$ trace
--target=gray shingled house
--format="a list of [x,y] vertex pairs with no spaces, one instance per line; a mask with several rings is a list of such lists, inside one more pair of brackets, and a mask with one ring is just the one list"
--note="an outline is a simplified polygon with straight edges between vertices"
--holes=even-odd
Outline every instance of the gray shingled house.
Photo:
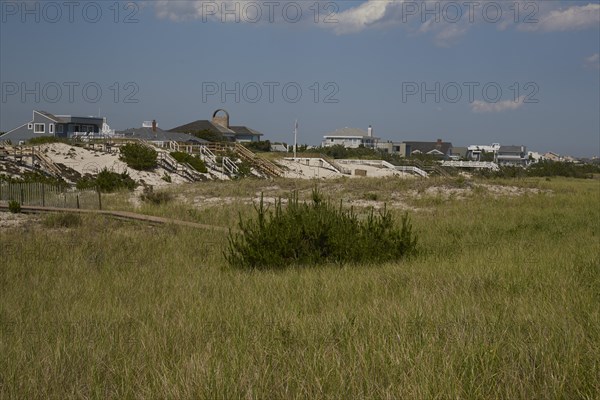
[[[263,134],[253,129],[243,126],[231,126],[229,123],[229,115],[227,111],[222,109],[214,111],[211,121],[205,120],[199,120],[170,129],[169,132],[174,132],[191,134],[204,131],[205,132],[222,135],[227,140],[238,142],[255,142],[260,141]],[[224,115],[220,116],[218,112],[223,112]]]
[[500,147],[496,156],[496,161],[498,165],[519,166],[526,166],[528,162],[528,155],[526,146],[520,145],[521,146],[511,145],[509,146],[500,146]]
[[443,159],[449,159],[452,155],[452,151],[453,147],[451,142],[443,142],[440,138],[435,142],[428,142],[406,141],[402,142],[400,148],[400,152],[402,156],[406,157],[419,154],[432,156]]
[[105,118],[97,117],[78,117],[67,115],[56,115],[43,111],[33,110],[32,120],[16,128],[11,130],[0,136],[0,140],[9,140],[15,144],[38,137],[45,136],[53,136],[69,138],[76,134],[82,134],[97,133],[101,132],[105,123]]

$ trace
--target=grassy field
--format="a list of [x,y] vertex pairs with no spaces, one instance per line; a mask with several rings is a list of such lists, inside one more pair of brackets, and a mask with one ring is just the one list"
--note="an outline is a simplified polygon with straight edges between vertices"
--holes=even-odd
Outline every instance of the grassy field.
[[[334,200],[344,199],[357,207],[387,203],[398,216],[408,208],[419,240],[419,255],[383,265],[353,265],[287,269],[282,271],[248,272],[230,269],[223,258],[226,233],[171,226],[151,226],[96,217],[67,220],[63,227],[57,218],[0,231],[0,398],[229,399],[447,399],[600,399],[600,182],[596,180],[553,180],[486,181],[484,186],[462,181],[366,179],[319,182],[320,189]],[[177,200],[160,206],[141,204],[139,212],[234,228],[239,214],[252,215],[251,200],[261,193],[274,197],[295,189],[308,197],[313,182],[248,180],[226,183],[203,183],[171,189]],[[129,194],[118,194],[103,199],[109,209],[135,209]]]

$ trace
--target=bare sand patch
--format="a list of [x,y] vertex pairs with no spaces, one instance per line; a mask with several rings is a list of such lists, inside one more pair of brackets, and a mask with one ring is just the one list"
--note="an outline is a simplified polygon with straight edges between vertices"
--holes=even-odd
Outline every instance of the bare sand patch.
[[4,212],[0,211],[0,229],[16,228],[27,224],[39,221],[39,217],[34,215],[18,213]]
[[[39,146],[39,149],[55,163],[62,164],[66,167],[71,169],[83,176],[87,174],[94,175],[106,168],[111,171],[119,173],[127,172],[131,178],[139,182],[154,186],[167,186],[171,184],[179,184],[188,182],[185,179],[176,174],[171,173],[159,167],[152,171],[137,171],[128,167],[127,164],[119,159],[119,153],[114,152],[108,153],[100,151],[87,149],[62,143],[52,143]],[[164,180],[162,176],[169,176],[171,181],[170,183]]]

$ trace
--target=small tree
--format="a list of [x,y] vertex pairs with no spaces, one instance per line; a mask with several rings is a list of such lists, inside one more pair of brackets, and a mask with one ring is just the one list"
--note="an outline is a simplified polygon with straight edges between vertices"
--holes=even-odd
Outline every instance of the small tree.
[[152,148],[136,143],[130,143],[121,147],[121,160],[125,162],[130,167],[136,170],[151,170],[157,167],[157,152]]

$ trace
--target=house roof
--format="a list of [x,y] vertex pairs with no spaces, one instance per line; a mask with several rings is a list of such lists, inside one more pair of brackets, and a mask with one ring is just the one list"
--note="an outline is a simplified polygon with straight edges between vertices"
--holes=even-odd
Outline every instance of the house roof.
[[205,140],[185,133],[167,131],[157,128],[154,132],[151,127],[144,127],[140,128],[134,128],[116,132],[118,134],[122,134],[126,137],[130,137],[142,139],[150,141],[171,141],[186,142],[209,143]]
[[213,133],[218,133],[228,137],[234,137],[237,135],[248,135],[263,136],[263,134],[253,129],[243,126],[229,126],[229,128],[220,125],[207,120],[198,120],[193,122],[170,129],[169,132],[175,132],[188,133],[202,131],[207,131]]
[[35,110],[33,111],[44,116],[56,122],[62,122],[60,118],[48,112],[39,110]]
[[408,146],[410,146],[410,151],[411,153],[415,152],[419,152],[423,154],[440,152],[442,154],[448,154],[451,148],[453,147],[451,142],[417,142],[409,141],[404,143]]
[[198,120],[193,122],[176,127],[169,130],[171,132],[176,132],[187,133],[201,131],[208,131],[214,133],[220,133],[226,135],[232,135],[234,132],[227,128],[217,124],[213,124],[211,121],[205,120]]
[[367,132],[361,129],[357,128],[352,128],[347,127],[339,129],[338,129],[325,135],[325,137],[368,137],[368,136]]
[[262,136],[263,134],[253,129],[243,126],[231,126],[228,128],[236,134],[251,135],[255,135]]

